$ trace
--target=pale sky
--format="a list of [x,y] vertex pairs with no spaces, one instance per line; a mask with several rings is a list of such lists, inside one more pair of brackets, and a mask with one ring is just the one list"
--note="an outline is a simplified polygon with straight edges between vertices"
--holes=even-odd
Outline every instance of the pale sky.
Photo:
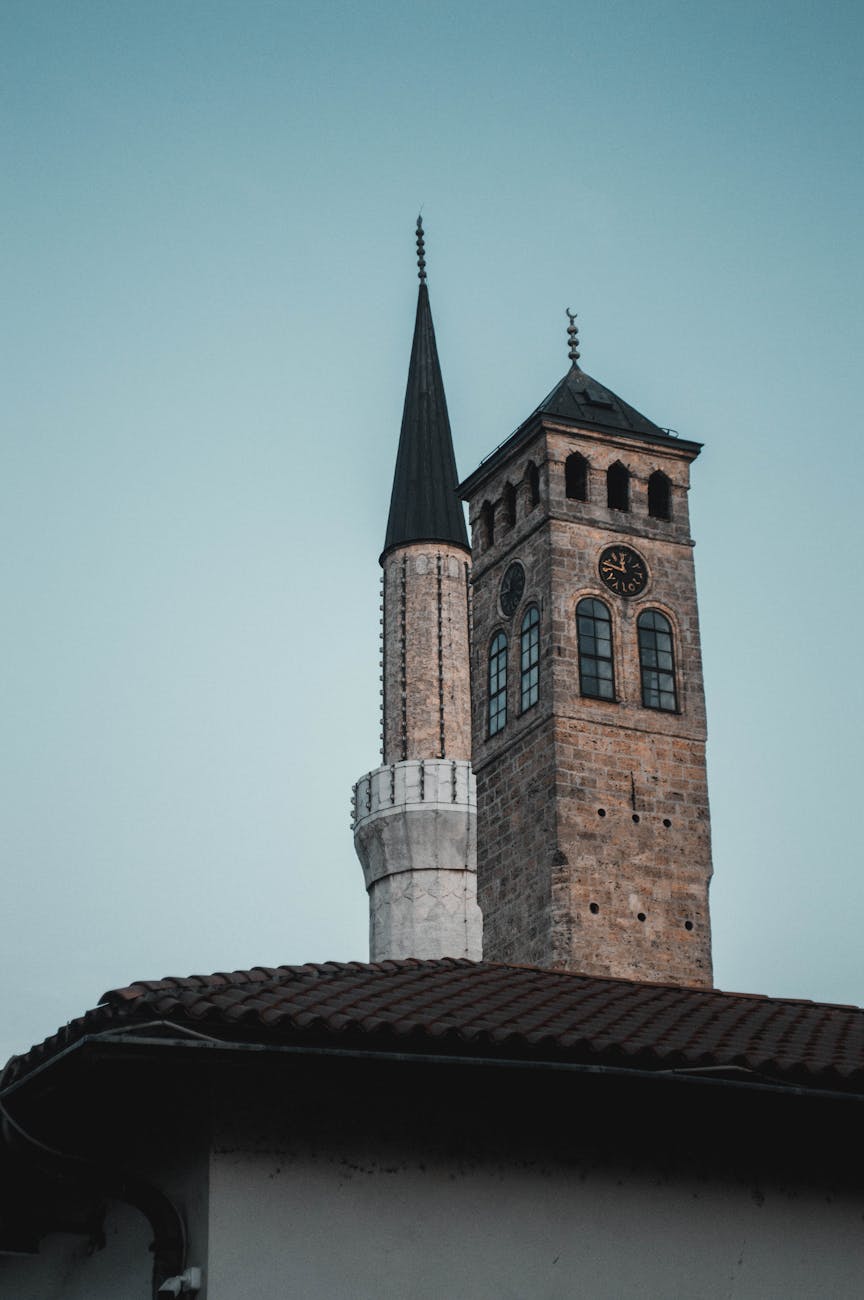
[[466,474],[523,420],[567,369],[565,306],[579,311],[583,367],[654,421],[704,443],[690,493],[705,656],[715,871],[712,899],[716,983],[721,988],[863,1003],[861,809],[861,492],[862,106],[864,12],[858,2],[598,0],[432,3],[265,0],[1,0],[0,9],[4,447],[0,474],[4,617],[2,839],[5,890],[0,1057],[27,1048],[116,986],[146,977],[367,956],[367,901],[348,826],[351,783],[378,763],[378,556],[383,542],[416,300],[413,224],[423,204],[431,297],[460,473]]

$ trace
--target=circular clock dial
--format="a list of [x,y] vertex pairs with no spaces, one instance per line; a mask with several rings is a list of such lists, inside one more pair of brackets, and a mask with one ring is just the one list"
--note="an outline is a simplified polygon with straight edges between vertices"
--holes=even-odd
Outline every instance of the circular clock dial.
[[499,596],[501,608],[505,615],[512,616],[521,601],[525,586],[525,572],[520,562],[513,562],[508,567],[502,579]]
[[622,597],[630,597],[640,594],[644,589],[648,580],[648,569],[646,563],[639,554],[627,545],[613,545],[604,549],[600,556],[598,565],[600,578],[609,589]]

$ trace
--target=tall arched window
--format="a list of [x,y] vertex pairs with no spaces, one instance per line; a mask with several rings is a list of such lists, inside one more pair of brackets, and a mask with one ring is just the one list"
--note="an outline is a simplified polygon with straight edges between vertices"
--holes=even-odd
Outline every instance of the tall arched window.
[[483,544],[485,548],[491,547],[494,543],[495,538],[494,519],[494,507],[489,501],[485,501],[481,508],[481,522],[483,537]]
[[669,620],[657,610],[646,610],[639,615],[637,622],[643,706],[664,711],[677,712],[677,700],[672,629]]
[[488,727],[490,738],[502,730],[506,723],[507,707],[507,638],[503,632],[498,632],[490,643],[488,666]]
[[611,619],[607,605],[595,598],[585,598],[579,602],[576,609],[578,636],[580,688],[582,696],[611,700],[615,699]]
[[658,470],[651,474],[648,481],[648,510],[649,516],[660,519],[667,520],[671,518],[671,482],[663,472]]
[[504,515],[507,526],[512,528],[516,522],[516,489],[510,482],[506,482],[503,492]]
[[526,467],[525,476],[528,486],[528,497],[529,509],[532,509],[539,504],[540,496],[539,471],[533,461],[529,461]]
[[609,508],[624,511],[629,511],[629,484],[630,474],[626,467],[619,462],[615,462],[607,471],[607,504]]
[[586,459],[578,453],[571,453],[565,463],[565,489],[567,498],[582,501],[587,501],[588,463]]
[[538,702],[539,694],[539,612],[537,607],[532,605],[527,609],[522,620],[520,638],[520,711],[524,712]]

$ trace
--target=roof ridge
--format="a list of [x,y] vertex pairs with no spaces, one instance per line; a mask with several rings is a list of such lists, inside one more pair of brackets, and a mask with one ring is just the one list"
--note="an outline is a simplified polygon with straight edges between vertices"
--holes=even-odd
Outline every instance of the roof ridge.
[[434,959],[403,958],[372,962],[350,961],[346,962],[330,961],[319,963],[282,964],[274,967],[260,966],[184,976],[171,975],[152,979],[134,980],[128,985],[107,990],[100,998],[98,1005],[108,1004],[112,1000],[132,1001],[148,993],[173,990],[191,991],[197,988],[217,986],[221,984],[242,983],[254,984],[284,977],[296,979],[305,973],[317,977],[323,974],[336,975],[352,971],[390,974],[405,970],[435,967],[448,970],[462,965],[469,967],[483,964],[464,958],[448,958]]
[[655,980],[640,980],[513,962],[474,960],[467,958],[445,957],[441,958],[394,958],[375,962],[345,961],[310,962],[297,964],[283,964],[273,967],[260,965],[244,969],[131,981],[129,985],[107,990],[99,1000],[99,1005],[133,1001],[142,996],[170,990],[190,991],[239,983],[252,984],[277,980],[281,983],[329,975],[333,977],[352,972],[394,975],[411,971],[467,969],[503,969],[554,976],[562,979],[682,994],[686,993],[787,1006],[814,1007],[864,1013],[864,1008],[854,1005],[762,993],[745,992]]

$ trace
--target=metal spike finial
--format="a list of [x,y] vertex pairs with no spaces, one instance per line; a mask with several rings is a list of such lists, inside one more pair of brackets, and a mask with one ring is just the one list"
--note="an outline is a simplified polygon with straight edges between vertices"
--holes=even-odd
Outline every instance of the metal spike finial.
[[570,360],[574,364],[578,364],[580,355],[579,348],[579,339],[578,328],[575,324],[577,313],[572,313],[568,307],[565,311],[570,323],[567,328],[568,340],[568,352]]
[[418,277],[422,284],[426,282],[425,242],[422,221],[422,216],[418,214],[416,230],[417,255],[418,265]]

